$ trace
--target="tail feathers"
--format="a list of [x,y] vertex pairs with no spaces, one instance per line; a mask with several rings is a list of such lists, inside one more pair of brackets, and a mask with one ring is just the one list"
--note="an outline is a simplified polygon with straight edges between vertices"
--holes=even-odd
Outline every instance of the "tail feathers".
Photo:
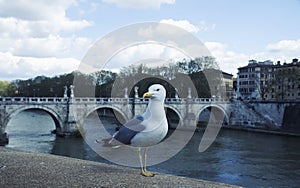
[[98,140],[95,140],[96,143],[102,143],[102,146],[105,147],[117,148],[121,147],[120,143],[112,137],[111,138],[107,138],[100,140],[102,141]]

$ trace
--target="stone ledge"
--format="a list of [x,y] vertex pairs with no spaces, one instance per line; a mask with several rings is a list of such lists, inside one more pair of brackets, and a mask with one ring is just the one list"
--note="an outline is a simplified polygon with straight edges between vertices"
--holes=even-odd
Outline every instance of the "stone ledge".
[[163,174],[157,174],[154,178],[140,176],[140,171],[137,169],[88,161],[77,159],[46,154],[41,154],[18,151],[0,146],[0,187],[102,187],[100,188],[107,187],[194,187],[217,188],[224,187],[233,188],[238,186],[229,185],[225,184],[176,176]]

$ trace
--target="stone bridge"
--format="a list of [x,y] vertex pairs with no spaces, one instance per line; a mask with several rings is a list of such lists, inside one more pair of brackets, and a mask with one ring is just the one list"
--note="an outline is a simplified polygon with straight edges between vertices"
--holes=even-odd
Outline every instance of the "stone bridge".
[[[112,109],[120,123],[123,123],[135,116],[143,113],[147,107],[148,99],[138,98],[89,98],[67,97],[55,98],[39,97],[7,97],[5,98],[0,98],[0,141],[7,138],[5,131],[9,121],[15,117],[19,113],[26,110],[35,109],[44,111],[52,117],[56,127],[56,134],[64,136],[71,135],[78,131],[78,127],[82,126],[85,120],[91,113],[96,111],[99,109]],[[184,127],[197,126],[200,114],[206,109],[208,109],[212,112],[210,117],[214,116],[213,121],[220,123],[228,124],[230,120],[230,103],[228,100],[217,98],[167,98],[165,102],[165,107],[168,119],[174,116],[178,121],[176,126],[184,128]],[[170,126],[174,126],[171,123]]]

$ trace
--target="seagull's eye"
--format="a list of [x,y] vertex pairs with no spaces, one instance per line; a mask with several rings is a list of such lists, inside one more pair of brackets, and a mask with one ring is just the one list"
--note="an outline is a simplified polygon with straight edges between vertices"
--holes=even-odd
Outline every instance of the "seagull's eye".
[[156,89],[156,91],[159,91],[161,89]]

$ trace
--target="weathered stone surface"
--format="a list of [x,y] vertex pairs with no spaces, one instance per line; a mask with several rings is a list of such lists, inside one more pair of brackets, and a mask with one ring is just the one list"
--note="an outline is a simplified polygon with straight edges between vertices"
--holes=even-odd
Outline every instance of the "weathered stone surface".
[[88,161],[46,154],[41,154],[22,152],[0,147],[0,187],[102,187],[178,187],[203,187],[207,188],[232,187],[238,187],[236,186],[208,181],[186,178],[163,174],[158,174],[154,177],[144,177],[140,175],[140,171],[137,169],[111,165]]

